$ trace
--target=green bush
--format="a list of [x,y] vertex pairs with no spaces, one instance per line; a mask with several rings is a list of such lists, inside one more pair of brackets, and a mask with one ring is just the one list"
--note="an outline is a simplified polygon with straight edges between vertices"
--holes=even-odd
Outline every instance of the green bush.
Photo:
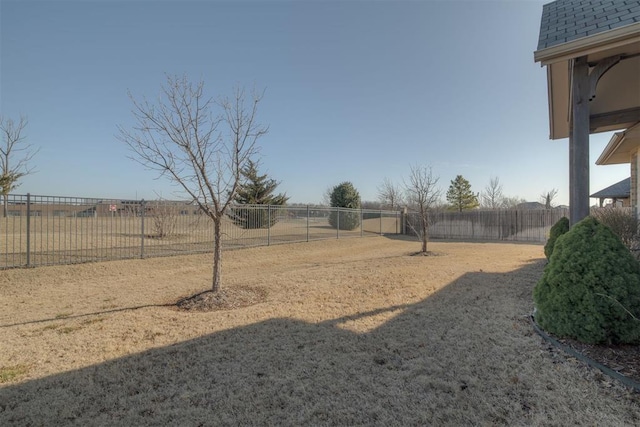
[[360,226],[360,217],[361,213],[359,210],[361,206],[360,195],[351,182],[343,182],[332,189],[330,197],[330,202],[332,207],[347,208],[354,210],[337,211],[331,211],[329,218],[329,223],[332,227],[344,230],[353,230]]
[[535,318],[541,327],[556,335],[571,337],[587,343],[640,343],[640,265],[616,235],[607,227],[590,216],[578,223],[568,232],[557,239],[550,260],[545,269],[542,277],[535,287],[533,295],[536,308]]
[[338,212],[332,211],[329,216],[329,224],[334,228],[338,228],[341,230],[354,230],[360,226],[360,211],[347,211],[341,210]]
[[544,252],[547,259],[550,259],[552,253],[556,242],[557,238],[562,235],[569,231],[569,218],[563,217],[553,225],[550,230],[550,235],[544,247]]
[[227,215],[233,220],[236,225],[244,229],[258,229],[269,228],[275,224],[278,219],[277,215],[279,210],[275,207],[263,206],[236,206],[231,208],[227,211]]

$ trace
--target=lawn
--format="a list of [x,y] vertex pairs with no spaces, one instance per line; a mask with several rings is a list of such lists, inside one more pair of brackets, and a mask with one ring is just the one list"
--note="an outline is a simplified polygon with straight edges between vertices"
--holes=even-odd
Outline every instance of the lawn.
[[251,306],[202,313],[179,311],[171,303],[210,286],[210,254],[0,271],[0,425],[80,424],[84,425],[524,425],[632,425],[640,423],[640,396],[546,344],[531,328],[532,290],[544,267],[542,245],[486,243],[429,243],[434,256],[413,256],[420,244],[398,238],[374,237],[363,239],[330,240],[228,251],[223,254],[223,288],[256,291],[264,298]]

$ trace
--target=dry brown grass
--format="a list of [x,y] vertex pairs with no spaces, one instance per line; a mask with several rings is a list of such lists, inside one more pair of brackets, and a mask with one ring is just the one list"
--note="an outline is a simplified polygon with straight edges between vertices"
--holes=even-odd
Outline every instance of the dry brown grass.
[[163,305],[207,288],[210,280],[210,255],[0,271],[0,372],[8,372],[0,389],[0,425],[68,424],[91,425],[484,425],[632,425],[640,423],[639,396],[546,345],[532,330],[526,317],[532,310],[531,291],[543,268],[543,246],[518,244],[431,243],[429,249],[441,256],[415,257],[417,242],[377,237],[252,248],[224,253],[223,282],[228,289],[254,288],[266,293],[265,301],[248,307],[208,312],[184,312]]

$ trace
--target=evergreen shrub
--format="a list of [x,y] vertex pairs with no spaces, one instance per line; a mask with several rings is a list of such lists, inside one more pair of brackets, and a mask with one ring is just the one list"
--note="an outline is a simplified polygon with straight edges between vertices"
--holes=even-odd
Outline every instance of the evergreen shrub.
[[553,225],[550,230],[550,235],[544,247],[544,252],[547,259],[550,259],[552,253],[556,242],[557,238],[562,235],[569,231],[569,220],[567,217],[563,217]]
[[360,226],[360,214],[361,202],[359,194],[351,182],[344,182],[333,188],[330,197],[330,202],[332,207],[354,209],[352,210],[339,210],[330,212],[329,223],[333,228],[338,228],[341,230],[353,230]]
[[233,220],[236,225],[245,229],[252,229],[271,228],[277,221],[280,213],[278,207],[285,205],[289,198],[285,194],[281,193],[277,195],[273,194],[280,183],[276,180],[269,178],[267,174],[258,174],[258,163],[248,159],[247,163],[241,171],[242,179],[237,190],[234,200],[239,206],[234,206],[228,210],[228,216]]
[[640,343],[640,265],[616,235],[607,227],[590,216],[575,225],[566,233],[557,238],[550,260],[545,269],[542,277],[535,287],[533,295],[536,308],[536,320],[541,327],[554,334],[573,338],[586,343]]
[[228,209],[227,214],[234,222],[238,226],[244,229],[260,229],[273,227],[278,219],[278,211],[277,207],[262,206],[258,205],[251,206],[235,206]]

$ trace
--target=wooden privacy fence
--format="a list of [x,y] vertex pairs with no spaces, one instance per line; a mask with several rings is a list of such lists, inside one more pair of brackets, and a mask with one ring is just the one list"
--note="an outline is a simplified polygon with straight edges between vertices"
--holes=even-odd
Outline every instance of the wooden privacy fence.
[[[532,242],[545,242],[548,237],[550,228],[561,218],[568,215],[568,209],[564,208],[557,209],[525,210],[506,209],[502,210],[475,210],[459,212],[445,211],[435,211],[430,214],[429,221],[429,238],[438,239],[473,240],[494,240]],[[413,224],[418,224],[418,215],[410,212],[407,215],[407,233],[411,233]]]

